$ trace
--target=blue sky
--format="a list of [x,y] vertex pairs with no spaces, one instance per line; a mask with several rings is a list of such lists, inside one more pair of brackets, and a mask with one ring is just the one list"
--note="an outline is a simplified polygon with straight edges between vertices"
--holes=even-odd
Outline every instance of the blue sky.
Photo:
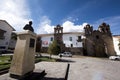
[[[94,27],[94,29],[98,29],[96,28],[103,22],[110,24],[112,33],[115,35],[120,35],[120,8],[119,10],[120,4],[120,0],[19,0],[21,1],[15,0],[3,0],[0,4],[0,19],[4,19],[10,23],[17,31],[21,31],[25,24],[30,20],[34,21],[33,22],[33,26],[35,30],[35,32],[39,34],[46,33],[51,33],[53,32],[53,28],[58,24],[59,24],[64,27],[64,32],[79,32],[83,31],[83,27],[88,23]],[[6,6],[4,9],[3,7],[6,5]],[[9,10],[9,14],[8,12]]]

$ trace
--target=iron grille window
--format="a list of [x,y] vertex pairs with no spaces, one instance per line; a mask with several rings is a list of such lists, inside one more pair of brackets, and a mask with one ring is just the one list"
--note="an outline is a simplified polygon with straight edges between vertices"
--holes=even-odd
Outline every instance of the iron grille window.
[[69,37],[69,40],[72,41],[72,37]]
[[51,37],[51,41],[53,41],[53,37]]

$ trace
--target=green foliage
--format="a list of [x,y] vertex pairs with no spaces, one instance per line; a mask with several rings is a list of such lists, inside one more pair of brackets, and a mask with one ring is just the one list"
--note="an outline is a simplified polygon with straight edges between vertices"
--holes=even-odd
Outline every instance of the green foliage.
[[[7,69],[5,68],[10,68],[11,62],[11,56],[0,56],[0,70]],[[35,60],[36,63],[42,61],[52,62],[56,62],[58,60],[54,58],[49,59],[49,57],[36,57]]]
[[10,66],[11,60],[10,61],[10,56],[0,56],[0,70],[3,69],[11,67]]
[[59,54],[60,50],[60,47],[57,43],[57,41],[53,41],[53,43],[49,45],[48,52],[50,55],[55,54],[55,55]]
[[47,57],[39,57],[35,58],[35,60],[36,64],[38,62],[44,61],[49,62],[56,62],[56,59]]
[[[0,61],[8,61],[10,60],[10,56],[9,55],[7,56],[0,56]],[[0,62],[0,63],[1,63],[2,62]]]
[[11,35],[11,39],[17,40],[17,34],[16,33],[12,33]]

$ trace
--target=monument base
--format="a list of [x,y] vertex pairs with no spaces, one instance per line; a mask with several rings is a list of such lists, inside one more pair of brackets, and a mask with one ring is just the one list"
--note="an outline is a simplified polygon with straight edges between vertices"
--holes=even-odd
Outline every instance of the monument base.
[[11,75],[11,77],[16,77],[20,78],[18,77],[21,76],[19,77],[24,76],[29,73],[33,72],[33,71],[35,67],[35,54],[36,40],[36,34],[30,31],[27,30],[22,32],[17,33],[17,41],[16,46],[14,51],[13,60],[12,58],[11,66],[9,72]]
[[8,75],[12,78],[19,79],[22,79],[29,76],[34,72],[32,71],[29,72],[25,74],[20,76],[21,75],[12,74]]
[[8,76],[12,79],[9,80],[13,79],[18,80],[40,80],[44,78],[44,76],[48,73],[45,73],[45,70],[40,71],[42,72],[34,72],[32,71],[22,76],[17,75],[13,74],[11,74]]

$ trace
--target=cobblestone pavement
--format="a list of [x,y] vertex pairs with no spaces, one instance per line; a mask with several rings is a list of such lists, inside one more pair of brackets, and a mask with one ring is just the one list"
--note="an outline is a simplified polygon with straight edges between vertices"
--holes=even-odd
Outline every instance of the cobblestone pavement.
[[[62,59],[63,62],[41,62],[36,64],[35,71],[39,71],[38,72],[45,69],[46,74],[47,73],[44,80],[62,80],[61,78],[65,77],[66,67],[67,69],[67,65],[69,62],[70,66],[68,76],[68,80],[120,80],[120,61],[113,61],[108,59],[102,58],[86,57],[81,56],[78,58],[79,57],[68,58],[62,57],[63,61]],[[6,74],[1,76],[0,75],[0,80],[10,80],[12,79],[7,79],[8,74]],[[58,56],[54,56],[52,57],[59,58]]]
[[82,57],[78,58],[67,58],[69,61],[69,59],[74,61],[76,62],[70,63],[70,69],[69,71],[68,80],[120,80],[120,75],[119,77],[120,73],[120,61],[113,61],[103,58],[99,58],[85,57]]
[[40,70],[46,70],[44,71],[48,74],[46,74],[45,79],[42,80],[50,80],[48,79],[55,80],[63,80],[65,76],[67,65],[67,63],[59,62],[39,62],[41,63],[37,63],[36,66],[35,72],[36,72]]
[[[43,79],[41,80],[64,80],[66,72],[67,64],[68,63],[60,62],[40,62],[36,64],[35,63],[35,68],[34,72],[40,73],[40,71],[41,73],[44,69],[46,74],[47,73]],[[9,77],[9,73],[5,74],[0,76],[0,80],[16,80],[18,79],[14,79]],[[36,79],[34,80],[38,80],[40,79]]]
[[[98,58],[92,57],[78,56],[80,57],[76,56],[73,56],[73,58],[70,58],[62,57],[63,60],[65,60],[67,61],[63,63],[70,63],[70,66],[68,76],[68,80],[120,80],[120,61],[114,61],[110,60],[107,58]],[[55,58],[60,58],[57,56],[52,56]]]

